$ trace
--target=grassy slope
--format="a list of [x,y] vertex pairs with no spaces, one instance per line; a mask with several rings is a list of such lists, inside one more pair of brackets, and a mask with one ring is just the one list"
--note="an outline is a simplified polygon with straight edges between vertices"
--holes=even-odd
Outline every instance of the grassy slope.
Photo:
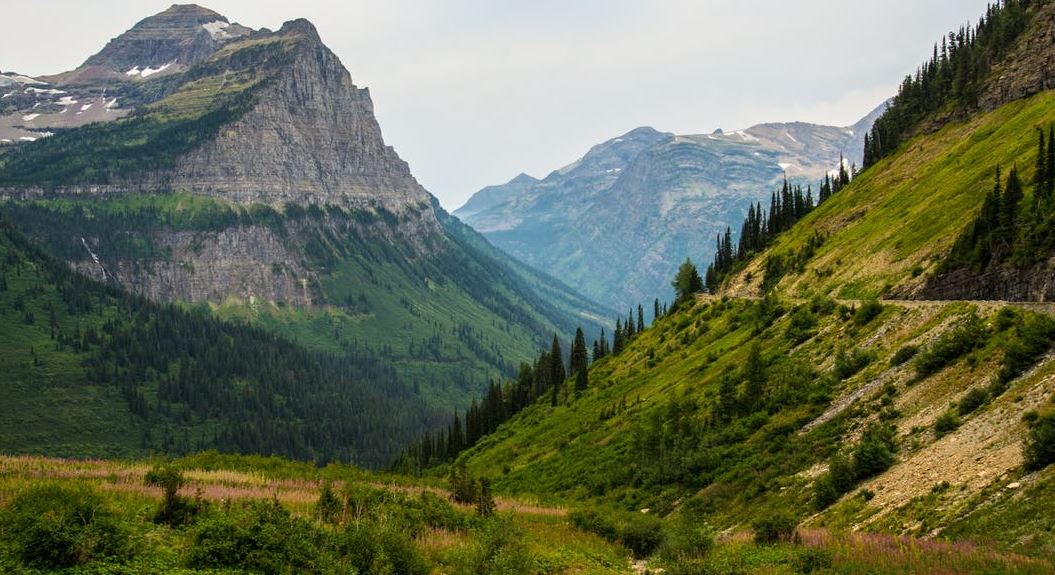
[[[100,491],[137,538],[136,557],[122,566],[111,565],[106,573],[205,573],[184,567],[188,548],[192,546],[194,526],[174,529],[149,522],[161,498],[160,488],[144,486],[143,478],[151,466],[149,462],[117,461],[84,461],[0,456],[0,520],[5,506],[20,493],[43,481],[69,486],[84,485]],[[221,502],[275,499],[296,515],[311,520],[322,481],[331,481],[339,494],[346,487],[390,492],[393,497],[407,496],[412,500],[425,490],[445,496],[443,492],[425,483],[367,473],[351,467],[333,465],[320,470],[309,464],[294,463],[276,458],[256,458],[205,454],[175,461],[189,481],[181,492],[189,497],[199,493],[218,512],[223,512]],[[598,575],[628,573],[626,551],[593,535],[576,530],[565,520],[563,509],[543,507],[513,499],[497,498],[498,509],[521,534],[517,542],[527,551],[534,573],[578,573]],[[432,566],[432,572],[465,575],[467,561],[481,551],[482,526],[472,526],[461,531],[430,527],[414,539],[414,544]],[[0,571],[21,573],[6,544],[0,542]],[[453,505],[458,513],[471,521],[475,514],[470,506]]]
[[800,249],[816,229],[828,238],[802,272],[787,275],[777,288],[779,293],[797,296],[816,292],[850,298],[880,297],[891,288],[915,285],[923,281],[926,273],[935,270],[942,257],[977,212],[986,193],[992,189],[997,165],[1005,172],[1015,164],[1026,183],[1032,181],[1036,152],[1036,128],[1055,122],[1055,92],[1046,92],[1027,100],[1014,102],[963,123],[948,125],[936,133],[918,137],[904,146],[903,150],[866,171],[847,188],[814,211],[730,282],[726,291],[731,294],[758,293],[766,257],[771,254],[790,254]]
[[[466,455],[471,470],[495,475],[499,490],[630,511],[646,507],[665,515],[688,496],[700,496],[710,510],[709,521],[720,529],[741,526],[774,508],[787,507],[802,519],[811,513],[812,484],[835,448],[852,446],[863,427],[883,415],[898,426],[899,462],[886,474],[861,486],[877,493],[871,504],[851,494],[829,513],[844,520],[819,523],[840,527],[863,524],[876,531],[928,535],[935,526],[950,525],[951,516],[976,511],[983,518],[992,494],[1020,475],[1021,413],[1050,401],[1046,378],[1055,368],[1051,363],[1017,382],[1001,398],[965,420],[962,430],[937,440],[931,428],[945,406],[958,400],[975,382],[985,382],[998,365],[1009,335],[995,332],[984,348],[917,384],[912,363],[891,369],[889,359],[903,344],[925,344],[977,310],[964,304],[908,309],[889,307],[874,321],[861,327],[835,313],[820,319],[817,336],[798,347],[786,339],[789,313],[755,336],[756,303],[734,302],[699,307],[665,318],[638,338],[624,354],[601,361],[591,369],[591,390],[580,399],[554,409],[542,403],[526,410]],[[640,436],[643,422],[664,411],[674,397],[691,396],[703,403],[701,422],[712,416],[720,375],[743,365],[749,342],[760,341],[772,363],[786,356],[829,371],[837,349],[870,349],[877,359],[862,371],[831,390],[833,398],[844,397],[881,377],[883,382],[835,419],[804,435],[796,431],[827,408],[827,400],[775,411],[744,437],[724,438],[719,430],[706,436],[714,457],[701,473],[702,482],[650,482],[639,451],[633,449],[634,436]],[[923,497],[943,481],[949,481],[957,495],[944,503],[925,506],[927,515],[948,515],[936,524],[889,520],[888,515],[912,514],[900,506],[915,496]],[[988,534],[1002,545],[1015,546],[1015,536],[1008,532]],[[1018,479],[1030,485],[1045,485],[1043,475]],[[770,386],[779,386],[779,369],[772,368]],[[975,434],[984,431],[988,440],[977,445]],[[1050,533],[1051,519],[1036,519]]]

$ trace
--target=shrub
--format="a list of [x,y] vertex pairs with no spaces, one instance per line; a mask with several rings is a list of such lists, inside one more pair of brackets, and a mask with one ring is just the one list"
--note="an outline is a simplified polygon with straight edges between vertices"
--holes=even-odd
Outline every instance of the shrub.
[[813,314],[807,306],[799,306],[791,315],[787,329],[785,331],[785,338],[794,345],[801,344],[816,335],[816,330],[817,320]]
[[1052,341],[1055,336],[1055,321],[1047,316],[1031,315],[1024,319],[1007,345],[1000,372],[998,377],[1001,382],[1009,382],[1023,373],[1035,364],[1040,355],[1051,349]]
[[1046,415],[1037,417],[1031,421],[1029,432],[1025,440],[1024,448],[1025,466],[1027,470],[1039,470],[1055,462],[1055,413],[1050,413]]
[[473,504],[477,503],[478,499],[477,485],[469,473],[464,461],[460,461],[451,468],[448,480],[452,499],[456,502],[466,504]]
[[538,571],[534,560],[523,543],[524,537],[520,529],[507,517],[497,515],[489,518],[483,523],[479,531],[479,539],[477,545],[468,558],[468,564],[460,571],[476,575],[529,575]]
[[652,555],[663,542],[663,535],[662,524],[660,520],[650,515],[631,515],[620,530],[620,542],[638,557],[646,557]]
[[961,422],[955,411],[948,410],[937,419],[934,426],[936,437],[940,438],[958,429],[961,424]]
[[713,530],[704,522],[693,514],[684,512],[669,520],[664,527],[664,536],[658,552],[661,558],[666,562],[677,562],[704,557],[714,546],[715,542]]
[[356,522],[349,526],[343,537],[340,547],[342,553],[354,568],[354,572],[369,574],[427,575],[429,567],[408,536],[391,528],[384,528],[369,522]]
[[144,480],[145,484],[159,487],[163,489],[163,499],[154,517],[155,523],[164,524],[175,527],[189,523],[201,510],[202,505],[178,494],[179,489],[186,483],[181,471],[170,463],[156,465],[145,475]]
[[618,537],[618,530],[615,524],[607,517],[592,509],[579,509],[572,511],[569,515],[569,519],[574,526],[579,529],[596,534],[613,543]]
[[960,416],[966,416],[975,411],[986,403],[989,399],[989,394],[986,390],[979,388],[973,388],[958,402],[958,412]]
[[895,457],[896,445],[894,441],[894,429],[888,426],[873,423],[864,433],[861,440],[853,451],[853,459],[854,477],[859,481],[872,477],[888,469],[893,464]]
[[882,313],[884,307],[875,300],[870,300],[863,303],[861,307],[857,309],[853,319],[856,324],[862,326],[869,324],[873,320]]
[[890,364],[893,368],[904,364],[916,356],[919,350],[918,346],[911,345],[907,345],[898,349],[891,358]]
[[131,555],[130,538],[114,513],[105,505],[101,497],[89,488],[45,484],[35,486],[15,497],[0,516],[0,534],[11,544],[19,560],[29,566],[49,570],[72,567],[100,559],[123,560]]
[[324,522],[336,522],[340,517],[342,506],[341,502],[334,492],[331,482],[327,481],[321,486],[320,494],[315,506],[315,515]]
[[977,348],[984,346],[989,335],[979,317],[972,314],[962,325],[941,335],[925,352],[920,353],[917,357],[915,365],[917,376],[922,378],[933,374]]
[[841,380],[848,379],[862,370],[874,360],[874,354],[865,350],[855,349],[852,353],[848,353],[841,348],[837,353],[833,370],[834,375]]
[[193,568],[216,569],[237,569],[276,574],[309,573],[323,573],[332,560],[319,549],[325,534],[308,522],[294,517],[276,501],[248,502],[244,507],[226,512],[217,512],[200,520],[188,553],[188,564]]
[[795,532],[798,522],[792,515],[783,511],[774,511],[755,520],[752,524],[755,542],[759,544],[769,544],[779,542],[790,542],[794,540]]
[[831,550],[820,548],[802,548],[794,557],[792,561],[792,565],[797,573],[808,575],[819,571],[823,571],[831,568],[834,558],[834,554]]

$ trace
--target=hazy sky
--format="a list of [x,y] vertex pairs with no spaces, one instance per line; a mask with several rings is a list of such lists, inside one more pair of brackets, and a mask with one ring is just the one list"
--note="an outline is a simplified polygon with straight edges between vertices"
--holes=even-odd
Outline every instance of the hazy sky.
[[[978,17],[990,0],[633,0],[211,0],[203,4],[246,26],[277,28],[286,20],[304,16],[316,24],[325,43],[344,61],[357,85],[369,87],[386,140],[409,162],[416,177],[452,211],[482,186],[507,181],[522,171],[540,177],[582,155],[590,146],[642,125],[683,134],[742,128],[761,122],[797,120],[849,126],[894,92],[901,79],[919,64],[942,33]],[[170,0],[3,0],[4,27],[0,33],[0,68],[35,75],[69,70],[142,18],[169,7]]]

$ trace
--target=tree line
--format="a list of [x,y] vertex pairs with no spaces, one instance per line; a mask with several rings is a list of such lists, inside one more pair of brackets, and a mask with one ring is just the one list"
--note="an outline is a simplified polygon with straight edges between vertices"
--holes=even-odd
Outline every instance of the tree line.
[[791,185],[785,176],[782,188],[772,193],[768,211],[764,209],[761,203],[752,204],[742,225],[737,246],[733,247],[732,229],[728,226],[724,233],[717,236],[714,260],[707,268],[704,285],[708,291],[715,292],[720,286],[724,279],[770,245],[777,235],[792,228],[795,224],[850,183],[856,171],[856,165],[847,169],[845,159],[840,155],[839,168],[826,176],[819,186],[819,193],[815,204],[811,185],[804,191],[801,185]]
[[943,38],[939,44],[935,44],[932,57],[903,81],[897,94],[885,112],[875,123],[864,143],[864,170],[893,153],[914,131],[921,121],[933,114],[952,110],[959,113],[975,108],[992,66],[1003,58],[1029,25],[1030,19],[1029,7],[1040,2],[1036,0],[1005,0],[990,5],[975,27],[965,26]]
[[[540,353],[533,363],[521,363],[516,379],[505,382],[491,382],[481,398],[473,401],[463,414],[455,412],[446,428],[427,432],[417,441],[406,448],[390,466],[394,470],[406,473],[415,473],[430,467],[455,460],[459,454],[470,448],[528,406],[545,401],[552,407],[567,404],[584,393],[589,387],[589,366],[594,362],[622,353],[634,339],[647,329],[644,307],[638,304],[636,311],[632,308],[626,318],[617,318],[611,343],[603,328],[598,339],[594,340],[591,351],[582,328],[578,328],[571,344],[566,363],[559,337],[554,333],[549,349]],[[657,299],[653,302],[653,321],[668,313],[669,309]]]

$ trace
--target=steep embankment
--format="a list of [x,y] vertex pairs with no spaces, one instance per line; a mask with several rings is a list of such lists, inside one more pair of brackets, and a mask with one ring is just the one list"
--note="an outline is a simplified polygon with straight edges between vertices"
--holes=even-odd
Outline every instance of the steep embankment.
[[[1050,406],[1055,364],[1046,354],[1054,321],[1032,312],[984,308],[962,303],[922,306],[866,305],[854,310],[820,298],[795,306],[771,300],[702,302],[665,317],[637,338],[624,353],[601,360],[590,369],[590,389],[564,406],[533,405],[465,455],[471,471],[494,476],[496,487],[504,491],[602,505],[617,510],[665,515],[690,503],[717,529],[741,527],[780,508],[813,524],[930,536],[949,528],[972,534],[971,527],[1022,509],[1021,490],[1046,493],[1053,473],[1022,472],[1023,413]],[[988,535],[1009,548],[1043,551],[1050,519],[1037,516],[1029,524],[1038,537],[1029,542],[1018,539],[1022,530]],[[852,462],[837,492],[826,492],[830,464],[839,453]]]
[[[1037,129],[1055,123],[1055,93],[1045,92],[1024,100],[1016,101],[961,123],[950,124],[933,134],[919,136],[906,144],[901,152],[869,168],[848,187],[817,208],[732,279],[722,291],[730,295],[759,295],[769,258],[780,257],[791,263],[775,285],[776,292],[799,298],[821,293],[844,298],[907,297],[920,290],[931,275],[936,274],[952,245],[980,209],[986,194],[993,188],[996,167],[1018,166],[1024,182],[1032,180],[1037,150]],[[818,233],[824,241],[811,257],[803,257],[807,244]],[[996,294],[990,299],[1008,299]]]

